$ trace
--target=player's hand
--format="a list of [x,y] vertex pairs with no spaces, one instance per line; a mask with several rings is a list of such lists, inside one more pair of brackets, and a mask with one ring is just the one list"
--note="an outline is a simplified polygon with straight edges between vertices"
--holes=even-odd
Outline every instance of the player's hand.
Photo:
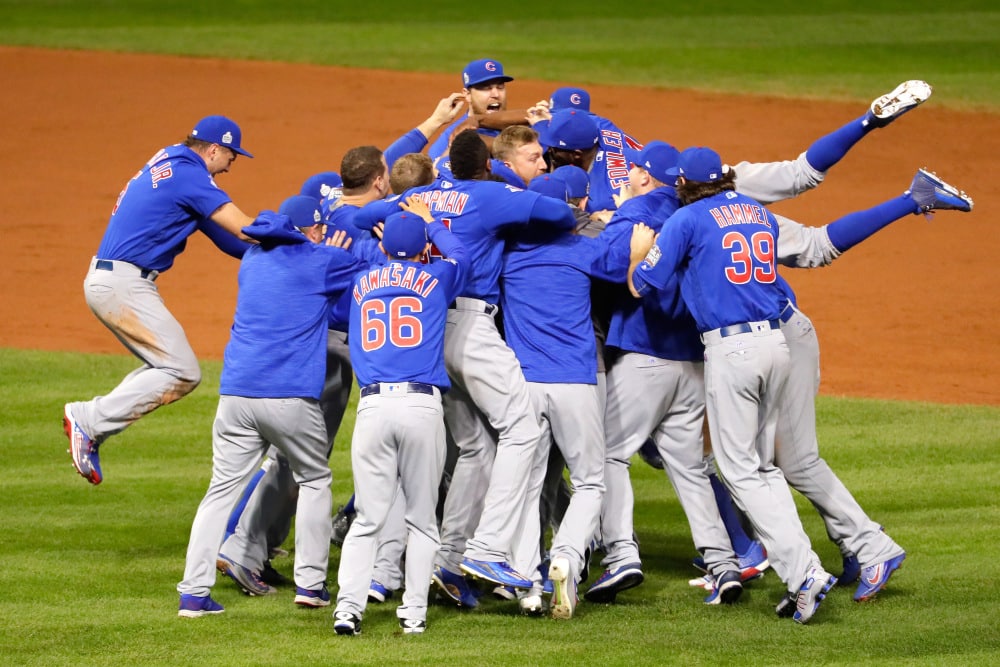
[[612,195],[614,202],[615,200],[616,207],[620,208],[622,204],[630,199],[634,196],[630,183],[625,183],[618,191]]
[[633,262],[638,262],[645,258],[654,244],[657,236],[655,232],[648,226],[643,223],[636,223],[633,226],[630,242],[630,260]]
[[529,125],[533,126],[537,123],[543,121],[551,120],[552,116],[548,103],[549,102],[543,100],[528,109],[526,117]]
[[430,212],[429,208],[425,201],[417,194],[412,194],[399,203],[400,208],[404,210],[420,217],[427,223],[432,223],[434,219]]
[[384,222],[379,222],[374,225],[372,229],[372,233],[380,240],[383,238],[384,226]]
[[344,230],[337,230],[325,241],[325,245],[340,248],[346,250],[351,246],[352,240]]
[[465,105],[465,96],[461,93],[452,93],[438,102],[436,107],[429,120],[434,123],[440,126],[454,121],[460,114]]

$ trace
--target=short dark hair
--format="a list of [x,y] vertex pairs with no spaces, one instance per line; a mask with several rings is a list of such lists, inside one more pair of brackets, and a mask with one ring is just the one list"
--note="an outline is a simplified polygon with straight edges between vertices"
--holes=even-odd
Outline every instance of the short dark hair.
[[343,182],[343,189],[345,194],[354,194],[367,190],[378,176],[383,175],[385,170],[383,163],[383,152],[375,146],[367,145],[353,148],[346,152],[342,160],[340,171]]
[[401,194],[411,188],[431,184],[434,179],[434,169],[432,160],[424,153],[407,153],[398,159],[393,165],[389,176],[390,188],[394,194]]
[[205,141],[197,138],[193,135],[188,135],[183,144],[185,146],[197,152],[203,151],[203,150],[212,145],[212,142]]
[[712,182],[700,182],[687,180],[679,181],[675,188],[678,198],[683,206],[717,194],[724,191],[735,191],[735,171],[729,167],[724,167],[723,174],[720,179]]
[[456,179],[465,180],[481,179],[485,176],[487,163],[490,158],[489,150],[485,143],[474,128],[460,132],[453,140],[449,152],[452,173]]

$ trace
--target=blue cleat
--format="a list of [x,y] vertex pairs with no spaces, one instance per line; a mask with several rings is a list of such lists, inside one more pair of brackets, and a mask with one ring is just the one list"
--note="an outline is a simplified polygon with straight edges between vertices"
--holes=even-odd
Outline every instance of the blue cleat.
[[188,618],[195,618],[212,614],[220,614],[224,612],[224,608],[208,595],[204,596],[197,596],[183,593],[180,597],[178,616]]
[[606,570],[596,582],[585,592],[584,597],[588,602],[609,603],[614,601],[618,593],[639,585],[645,580],[639,561],[625,564],[613,569]]
[[900,568],[907,554],[904,553],[896,557],[864,568],[860,576],[860,581],[853,598],[856,602],[862,602],[873,598],[884,588],[893,572]]
[[853,554],[843,556],[843,566],[842,573],[838,578],[837,585],[846,587],[856,582],[860,576],[861,568],[857,556]]
[[435,567],[432,576],[432,580],[445,595],[461,607],[474,608],[478,606],[478,600],[469,583],[462,574],[455,573],[441,567]]
[[296,595],[294,599],[294,603],[301,606],[315,608],[326,607],[330,605],[330,595],[325,585],[321,589],[317,590],[306,589],[301,587],[296,587]]
[[393,591],[387,588],[377,581],[372,578],[367,596],[370,603],[382,603],[393,596]]
[[796,594],[795,601],[795,610],[792,617],[797,623],[804,624],[811,619],[819,607],[820,603],[836,582],[836,578],[817,565],[811,568]]
[[461,570],[468,575],[491,582],[498,585],[509,586],[516,588],[529,589],[533,587],[533,582],[516,571],[505,561],[486,561],[464,558],[460,566]]
[[247,596],[262,596],[277,593],[276,589],[262,580],[259,573],[248,568],[232,560],[220,552],[217,557],[216,566],[218,571],[232,579]]
[[964,192],[940,179],[935,173],[924,169],[919,169],[913,180],[907,193],[919,209],[914,213],[928,213],[935,210],[956,210],[964,212],[971,212],[974,205],[973,199]]
[[764,576],[764,572],[769,566],[768,558],[761,542],[754,540],[751,544],[750,548],[743,554],[738,554],[738,558],[740,570],[741,581],[746,582],[757,579]]
[[711,594],[704,599],[704,603],[708,605],[731,604],[737,601],[743,593],[743,587],[740,573],[734,570],[723,572],[714,582]]

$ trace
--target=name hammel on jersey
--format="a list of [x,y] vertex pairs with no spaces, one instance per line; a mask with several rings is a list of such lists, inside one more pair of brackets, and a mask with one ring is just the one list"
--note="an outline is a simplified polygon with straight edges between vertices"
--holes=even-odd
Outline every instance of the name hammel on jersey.
[[[708,210],[720,228],[742,224],[762,224],[770,228],[771,224],[763,207],[758,204],[726,204],[714,207]],[[736,197],[735,193],[730,192],[725,195],[729,198]]]
[[[361,304],[362,300],[370,291],[384,287],[399,287],[410,290],[424,298],[431,294],[434,289],[438,284],[438,279],[415,265],[405,266],[399,263],[394,262],[388,265],[370,270],[358,280],[353,289],[352,296],[357,304]],[[446,259],[442,261],[452,261]]]

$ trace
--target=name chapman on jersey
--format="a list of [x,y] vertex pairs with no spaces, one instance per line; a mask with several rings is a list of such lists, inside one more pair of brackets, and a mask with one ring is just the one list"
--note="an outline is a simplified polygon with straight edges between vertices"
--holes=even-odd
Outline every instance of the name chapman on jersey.
[[382,267],[371,269],[355,283],[352,294],[356,303],[360,304],[362,300],[370,291],[384,287],[398,287],[409,290],[425,298],[430,295],[439,282],[433,275],[413,265],[408,266],[398,263],[392,263]]

